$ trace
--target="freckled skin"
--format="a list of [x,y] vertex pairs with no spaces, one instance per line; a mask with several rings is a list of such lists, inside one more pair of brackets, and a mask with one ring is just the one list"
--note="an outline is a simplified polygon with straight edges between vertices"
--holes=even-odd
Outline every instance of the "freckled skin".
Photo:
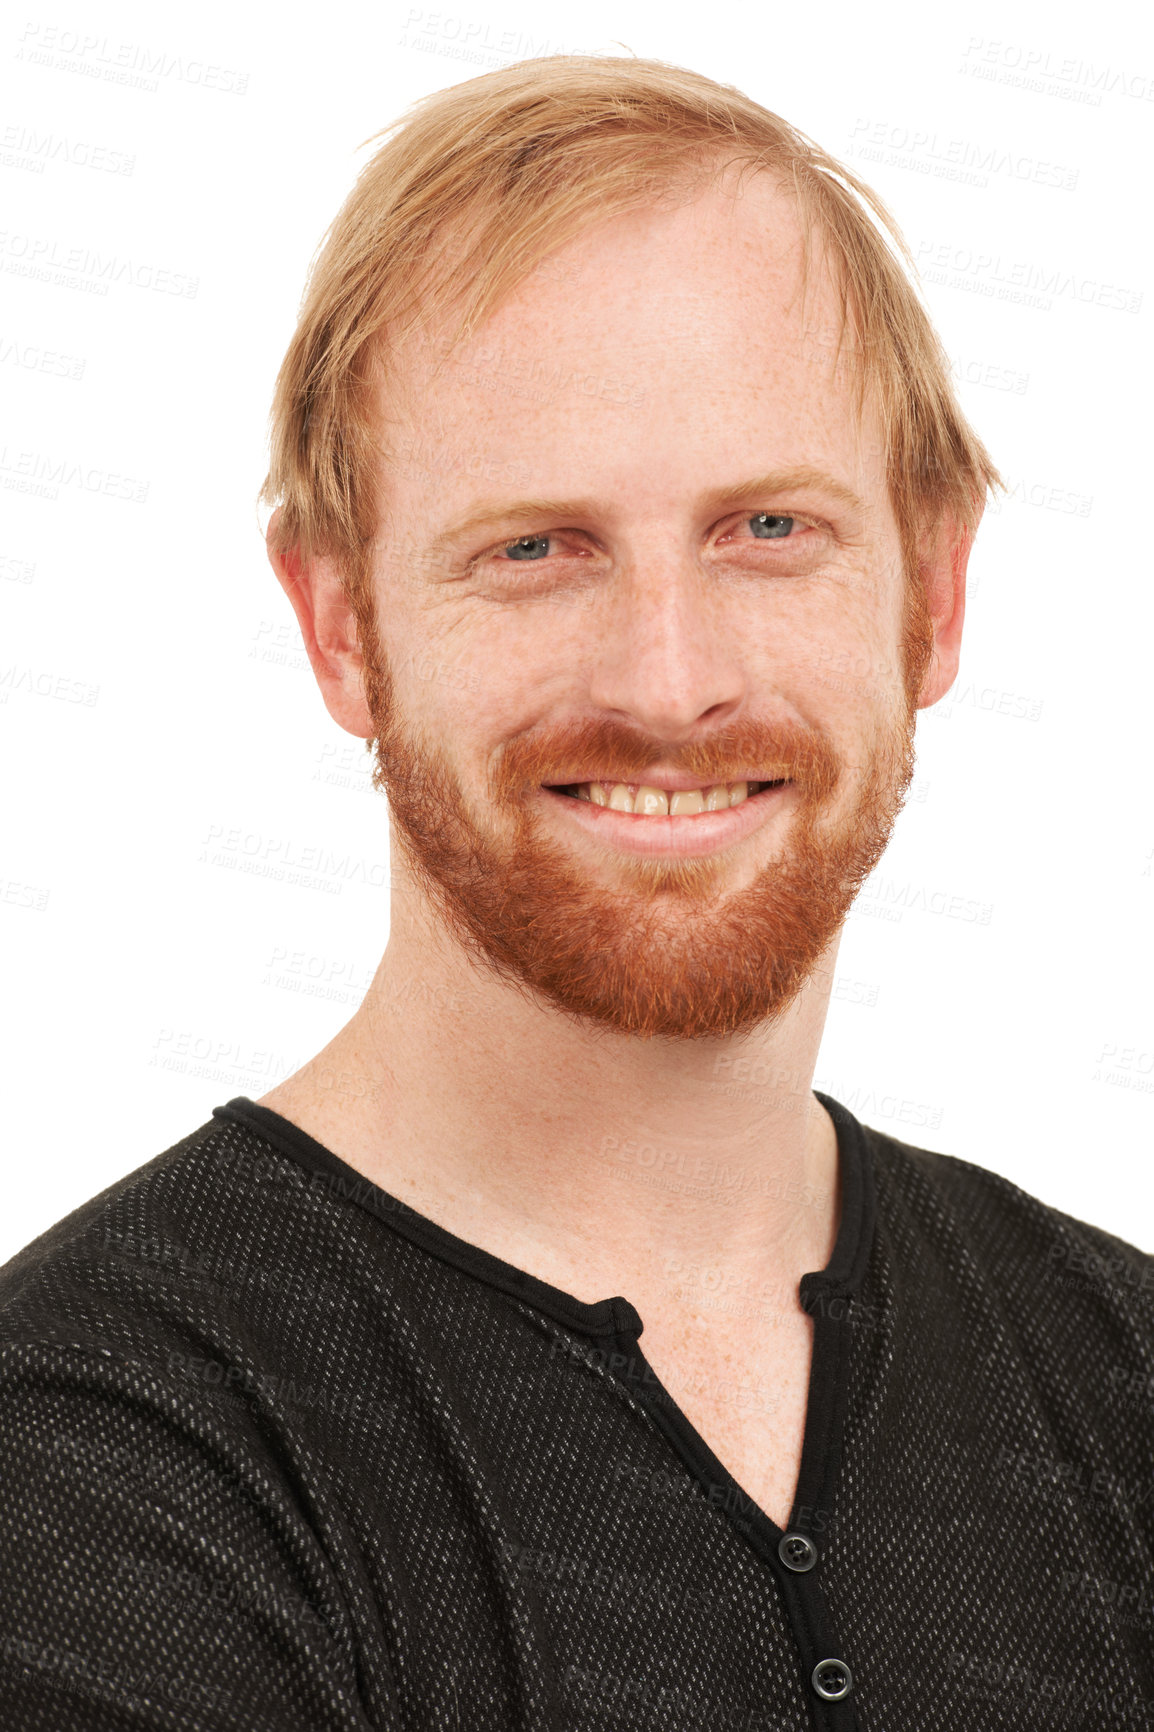
[[[811,1088],[843,922],[860,874],[882,851],[909,780],[914,714],[947,692],[958,671],[968,548],[948,522],[928,533],[920,555],[933,652],[912,684],[902,655],[907,588],[873,413],[858,424],[847,374],[832,369],[837,302],[815,246],[808,297],[800,294],[800,237],[791,202],[762,174],[716,182],[687,203],[628,213],[569,243],[453,355],[437,331],[407,350],[389,399],[385,446],[426,455],[390,468],[375,567],[375,615],[385,660],[374,704],[338,570],[322,559],[297,576],[278,562],[329,712],[350,734],[374,739],[392,810],[392,901],[388,945],[365,1004],[317,1058],[263,1098],[370,1177],[458,1234],[586,1301],[623,1292],[643,1315],[645,1353],[725,1464],[773,1516],[787,1513],[800,1451],[813,1323],[795,1302],[799,1276],[827,1264],[838,1226],[837,1139]],[[733,847],[690,863],[638,860],[606,847],[538,795],[539,782],[599,774],[643,782],[647,764],[729,781],[745,755],[784,761],[795,796]],[[667,1272],[671,1256],[681,1268],[722,1270],[729,1292],[783,1295],[770,1322],[751,1303],[720,1311]],[[486,505],[527,499],[584,502],[562,519],[541,513],[444,540],[455,524]],[[744,480],[804,467],[833,477],[859,506],[815,483],[749,499],[722,493]],[[757,511],[794,514],[797,540],[756,540],[748,518]],[[502,550],[520,535],[550,536],[548,558],[512,562]],[[733,1397],[742,1382],[776,1392],[771,1414]],[[726,1087],[736,1057],[757,1081]],[[693,1170],[694,1183],[653,1181]]]

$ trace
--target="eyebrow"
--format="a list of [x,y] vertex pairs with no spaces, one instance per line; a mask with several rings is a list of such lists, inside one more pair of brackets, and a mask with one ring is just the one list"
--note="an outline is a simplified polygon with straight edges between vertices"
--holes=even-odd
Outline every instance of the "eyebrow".
[[[743,482],[710,489],[700,498],[704,509],[713,510],[729,502],[734,504],[788,492],[807,491],[821,493],[849,512],[866,515],[866,503],[847,485],[828,473],[812,466],[801,466],[768,473]],[[482,529],[498,527],[501,523],[544,518],[554,521],[596,515],[597,503],[590,499],[551,500],[539,497],[511,501],[484,502],[437,537],[428,550],[431,555],[443,552],[457,541]]]

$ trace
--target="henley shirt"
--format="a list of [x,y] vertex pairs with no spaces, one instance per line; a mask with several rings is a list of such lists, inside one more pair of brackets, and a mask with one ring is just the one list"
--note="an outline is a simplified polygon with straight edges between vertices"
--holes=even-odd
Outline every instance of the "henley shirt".
[[[373,1184],[282,1116],[240,1095],[178,1143],[71,1214],[0,1269],[0,1724],[6,1732],[818,1732],[1106,1732],[1154,1725],[1154,1258],[967,1161],[903,1144],[815,1090],[836,1125],[843,1208],[830,1264],[798,1283],[815,1335],[802,1459],[790,1527],[783,1532],[746,1494],[663,1388],[643,1353],[643,1320],[625,1295],[586,1304],[468,1243]],[[596,1164],[575,1207],[598,1208]]]

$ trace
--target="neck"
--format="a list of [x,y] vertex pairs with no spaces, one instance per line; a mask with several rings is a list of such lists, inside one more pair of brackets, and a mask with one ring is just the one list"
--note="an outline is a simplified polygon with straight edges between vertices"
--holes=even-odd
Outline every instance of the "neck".
[[837,941],[782,1018],[750,1035],[688,1042],[643,1039],[577,1023],[506,985],[466,956],[414,897],[395,899],[389,943],[363,1005],[329,1046],[261,1100],[311,1133],[360,1172],[449,1230],[588,1303],[621,1292],[637,1306],[694,1308],[694,1295],[726,1281],[780,1291],[783,1310],[796,1310],[796,1280],[829,1262],[839,1220],[835,1127],[810,1090],[831,988]]

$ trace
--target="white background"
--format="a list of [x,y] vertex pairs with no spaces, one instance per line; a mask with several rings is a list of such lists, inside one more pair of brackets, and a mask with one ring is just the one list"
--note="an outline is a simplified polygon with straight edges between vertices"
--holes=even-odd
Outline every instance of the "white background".
[[230,1095],[258,1096],[327,1042],[357,1005],[387,939],[388,831],[384,801],[370,792],[363,748],[327,718],[289,608],[265,560],[255,496],[264,474],[267,407],[313,251],[368,152],[358,148],[422,94],[533,53],[583,50],[656,56],[738,85],[854,167],[890,204],[923,268],[928,305],[958,371],[960,399],[1012,489],[988,514],[973,557],[965,652],[954,693],[919,719],[919,777],[888,852],[849,919],[816,1084],[882,1130],[990,1166],[1055,1206],[1154,1250],[1151,768],[1150,327],[1154,306],[1149,213],[1154,125],[1154,42],[1129,6],[861,6],[668,8],[665,4],[407,5],[328,4],[301,26],[245,5],[46,4],[4,25],[0,362],[0,722],[5,736],[0,915],[5,1014],[1,1260],[78,1203],[201,1124]]

